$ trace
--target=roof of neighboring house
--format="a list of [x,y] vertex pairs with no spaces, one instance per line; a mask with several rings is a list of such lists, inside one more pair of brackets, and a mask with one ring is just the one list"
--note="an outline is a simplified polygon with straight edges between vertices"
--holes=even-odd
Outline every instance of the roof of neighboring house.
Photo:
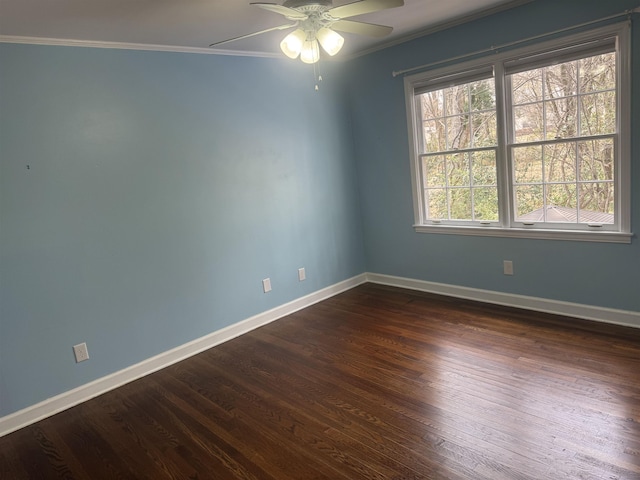
[[[549,206],[538,209],[517,218],[518,221],[531,222],[536,222],[545,221],[544,215],[546,207],[546,222],[558,222],[577,223],[577,210],[572,208],[550,205]],[[614,215],[609,213],[598,212],[587,210],[580,210],[580,223],[614,224]]]

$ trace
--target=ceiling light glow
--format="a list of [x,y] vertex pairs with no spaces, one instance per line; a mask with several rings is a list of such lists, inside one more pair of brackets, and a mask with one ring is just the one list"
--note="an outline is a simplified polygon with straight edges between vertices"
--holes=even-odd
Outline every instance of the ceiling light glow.
[[344,44],[344,39],[341,35],[334,31],[325,27],[321,27],[317,32],[316,36],[320,44],[328,55],[333,56],[339,52]]
[[285,37],[280,44],[280,47],[283,53],[288,57],[294,59],[298,57],[303,49],[303,45],[306,39],[306,35],[304,31],[300,29],[296,29]]

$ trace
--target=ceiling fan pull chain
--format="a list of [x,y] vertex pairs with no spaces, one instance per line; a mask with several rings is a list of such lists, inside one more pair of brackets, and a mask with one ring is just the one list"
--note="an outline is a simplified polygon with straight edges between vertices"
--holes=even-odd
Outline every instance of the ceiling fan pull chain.
[[315,86],[315,90],[318,91],[319,89],[319,84],[322,80],[322,77],[320,73],[320,69],[319,66],[320,62],[319,61],[313,64],[314,74],[314,79],[316,82]]
[[314,63],[313,66],[313,72],[315,84],[315,91],[319,91],[319,87],[317,79],[318,78],[317,71],[317,63]]

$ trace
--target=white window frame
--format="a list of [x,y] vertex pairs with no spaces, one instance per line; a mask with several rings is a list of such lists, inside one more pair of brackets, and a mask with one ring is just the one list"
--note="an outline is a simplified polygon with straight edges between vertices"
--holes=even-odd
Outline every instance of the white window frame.
[[[621,243],[631,243],[632,234],[630,221],[631,215],[630,174],[631,166],[631,109],[630,105],[631,77],[630,26],[625,22],[604,27],[473,60],[405,77],[404,82],[411,165],[411,176],[414,210],[414,231],[421,233],[431,233],[582,241]],[[511,117],[507,109],[508,95],[508,80],[505,74],[505,64],[520,57],[615,36],[616,40],[616,77],[617,85],[616,106],[618,113],[617,132],[614,136],[615,160],[615,224],[603,231],[602,227],[583,224],[568,228],[564,225],[556,226],[551,223],[528,225],[513,220],[513,194],[511,180],[510,149],[513,145],[507,137],[512,130],[506,125]],[[432,82],[441,83],[440,79],[452,78],[470,71],[479,70],[493,68],[496,88],[497,148],[497,167],[499,214],[499,222],[477,222],[431,221],[426,218],[421,172],[421,122],[417,119],[416,92]]]

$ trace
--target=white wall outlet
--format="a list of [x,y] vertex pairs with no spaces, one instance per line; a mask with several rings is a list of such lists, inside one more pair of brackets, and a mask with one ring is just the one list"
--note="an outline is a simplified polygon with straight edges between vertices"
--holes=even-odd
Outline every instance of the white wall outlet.
[[87,347],[86,343],[83,343],[73,346],[74,356],[75,354],[76,363],[77,363],[88,360],[89,356]]
[[514,275],[513,262],[509,260],[504,260],[503,263],[503,269],[504,275]]
[[306,272],[304,267],[298,269],[298,277],[299,281],[304,281],[306,278]]
[[270,277],[262,280],[264,294],[272,290]]

